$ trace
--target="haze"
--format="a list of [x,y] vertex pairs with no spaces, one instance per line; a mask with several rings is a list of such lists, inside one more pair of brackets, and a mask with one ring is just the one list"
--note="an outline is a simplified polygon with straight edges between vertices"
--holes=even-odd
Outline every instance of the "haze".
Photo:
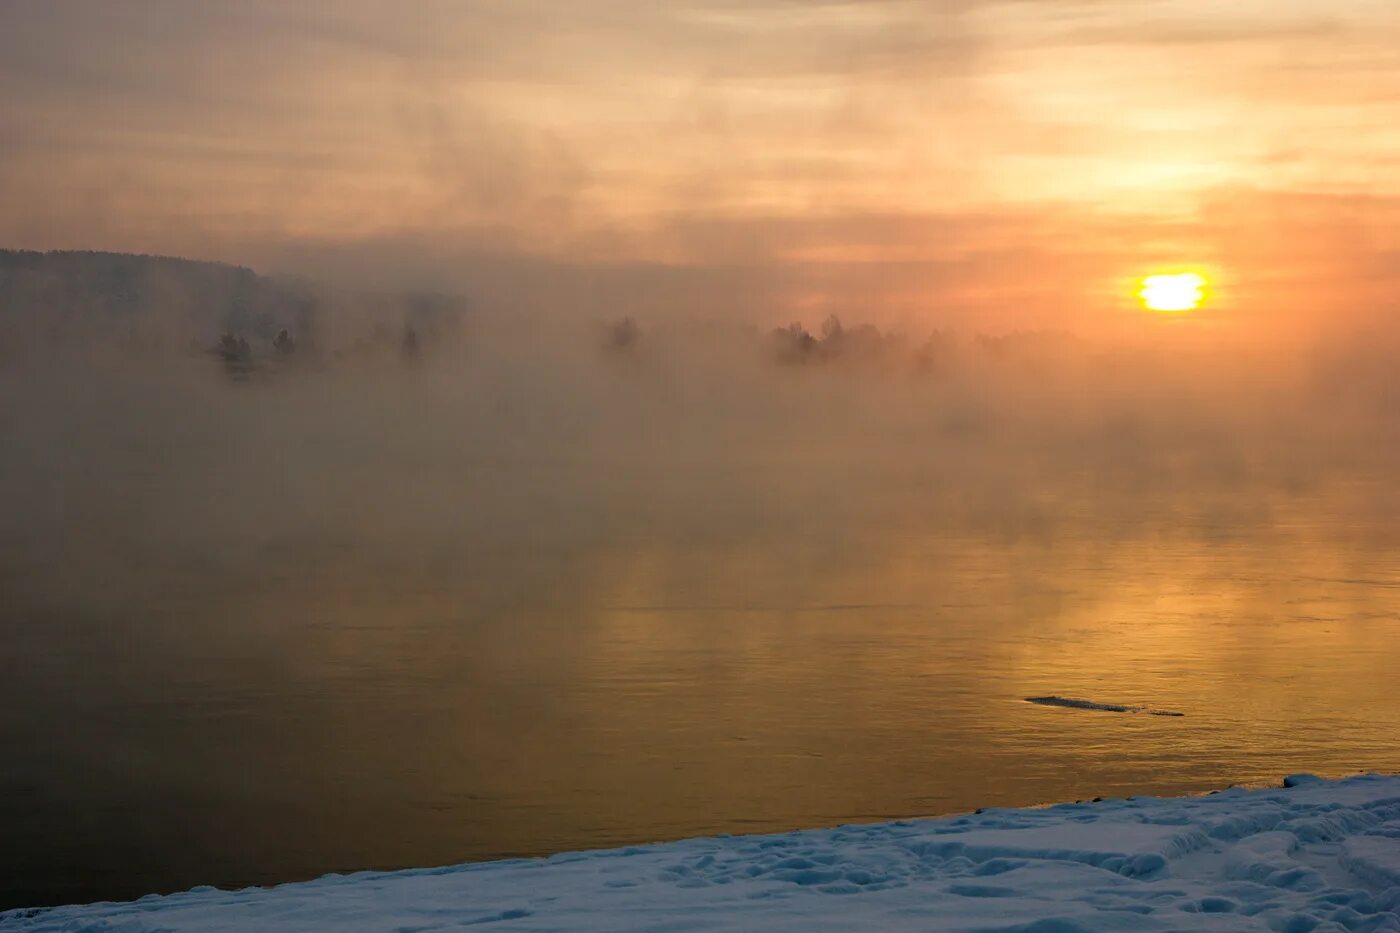
[[406,10],[365,0],[340,3],[20,0],[0,10],[0,74],[7,102],[0,120],[0,242],[28,248],[98,248],[240,262],[266,271],[324,271],[458,289],[555,313],[738,315],[769,325],[836,314],[906,327],[1112,329],[1128,281],[1162,264],[1207,266],[1217,281],[1216,319],[1248,326],[1255,340],[1393,311],[1399,169],[1389,153],[1400,146],[1400,14],[1390,2],[991,2],[960,0],[589,2],[427,2]]
[[[725,832],[771,830],[1121,794],[1198,791],[1304,771],[1400,770],[1395,743],[1400,370],[1400,9],[1392,0],[1241,2],[558,0],[375,1],[9,0],[0,5],[0,749],[0,908],[139,895],[203,884],[276,883],[343,869],[398,868]],[[1151,314],[1137,296],[1147,276],[1188,274],[1195,284]]]

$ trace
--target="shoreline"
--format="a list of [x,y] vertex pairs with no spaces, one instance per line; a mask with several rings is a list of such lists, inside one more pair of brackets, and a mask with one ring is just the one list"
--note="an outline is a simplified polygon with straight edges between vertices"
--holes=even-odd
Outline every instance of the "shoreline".
[[[1183,797],[1131,797],[1023,808],[988,808],[969,814],[757,835],[726,835],[427,868],[333,874],[313,880],[229,891],[208,887],[138,900],[0,911],[0,930],[354,930],[455,928],[464,923],[506,924],[506,929],[541,930],[603,925],[610,929],[649,929],[678,922],[688,929],[876,926],[889,929],[1027,929],[1023,924],[1058,918],[1057,930],[1117,930],[1130,915],[1141,929],[1216,929],[1275,929],[1295,916],[1325,922],[1340,905],[1372,924],[1364,929],[1400,928],[1400,776],[1371,774],[1333,780],[1291,774],[1280,787],[1232,788]],[[1233,921],[1218,926],[1206,916]]]

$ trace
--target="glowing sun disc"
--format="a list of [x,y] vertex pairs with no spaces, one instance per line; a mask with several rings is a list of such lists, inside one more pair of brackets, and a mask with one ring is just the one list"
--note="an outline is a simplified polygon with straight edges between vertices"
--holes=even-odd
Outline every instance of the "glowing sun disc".
[[1195,310],[1202,303],[1207,282],[1204,276],[1194,272],[1151,275],[1143,279],[1138,294],[1147,309],[1162,312],[1181,312]]

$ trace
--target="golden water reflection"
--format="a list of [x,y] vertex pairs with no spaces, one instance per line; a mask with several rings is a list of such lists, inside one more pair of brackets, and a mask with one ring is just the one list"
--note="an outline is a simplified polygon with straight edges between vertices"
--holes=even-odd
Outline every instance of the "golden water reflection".
[[[820,409],[822,435],[756,423],[732,456],[694,459],[716,445],[703,420],[673,431],[664,457],[598,443],[598,460],[580,440],[566,457],[520,456],[475,451],[471,428],[401,438],[395,405],[368,431],[364,406],[316,401],[313,419],[279,395],[277,413],[229,406],[242,445],[230,454],[217,431],[170,468],[91,419],[67,438],[100,448],[105,472],[37,466],[0,531],[0,747],[26,750],[0,763],[0,821],[20,844],[0,854],[0,897],[13,904],[130,896],[204,883],[271,883],[339,870],[427,865],[724,832],[756,832],[1110,795],[1200,791],[1302,771],[1400,770],[1395,724],[1400,713],[1400,543],[1385,469],[1363,469],[1364,442],[1324,471],[1324,445],[1281,457],[1287,436],[1255,438],[1265,471],[1225,443],[1179,442],[1186,428],[1108,424],[1088,457],[1071,424],[997,421],[970,435],[911,406],[908,420],[862,434],[864,413],[835,387]],[[1046,693],[1183,712],[1176,718],[1043,707],[1023,700]],[[652,440],[674,415],[639,396],[626,436]],[[194,415],[151,422],[149,450],[177,449],[160,431],[196,432],[207,405]],[[41,435],[48,421],[17,408],[10,428]],[[309,467],[295,472],[243,451],[262,446]]]

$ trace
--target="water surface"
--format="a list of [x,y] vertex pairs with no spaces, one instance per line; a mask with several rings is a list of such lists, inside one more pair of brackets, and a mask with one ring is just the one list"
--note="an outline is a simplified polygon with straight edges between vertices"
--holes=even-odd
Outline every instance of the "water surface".
[[[201,884],[269,884],[337,871],[431,865],[725,832],[758,832],[1112,795],[1191,792],[1307,771],[1400,770],[1400,561],[1388,483],[1364,457],[1298,477],[1279,466],[1304,461],[1199,439],[1191,447],[1150,434],[1124,448],[1121,430],[1056,440],[1020,428],[985,431],[947,414],[874,420],[843,387],[816,401],[822,417],[774,428],[812,404],[816,383],[768,395],[772,424],[723,427],[722,405],[676,392],[660,401],[620,380],[580,403],[524,385],[470,393],[423,381],[367,394],[322,376],[303,383],[231,387],[211,380],[174,397],[160,379],[44,384],[43,406],[4,399],[6,520],[0,540],[0,826],[0,906],[134,897]],[[1038,706],[1024,698],[1049,694],[1182,712],[1171,718]],[[613,413],[589,422],[588,405]]]

